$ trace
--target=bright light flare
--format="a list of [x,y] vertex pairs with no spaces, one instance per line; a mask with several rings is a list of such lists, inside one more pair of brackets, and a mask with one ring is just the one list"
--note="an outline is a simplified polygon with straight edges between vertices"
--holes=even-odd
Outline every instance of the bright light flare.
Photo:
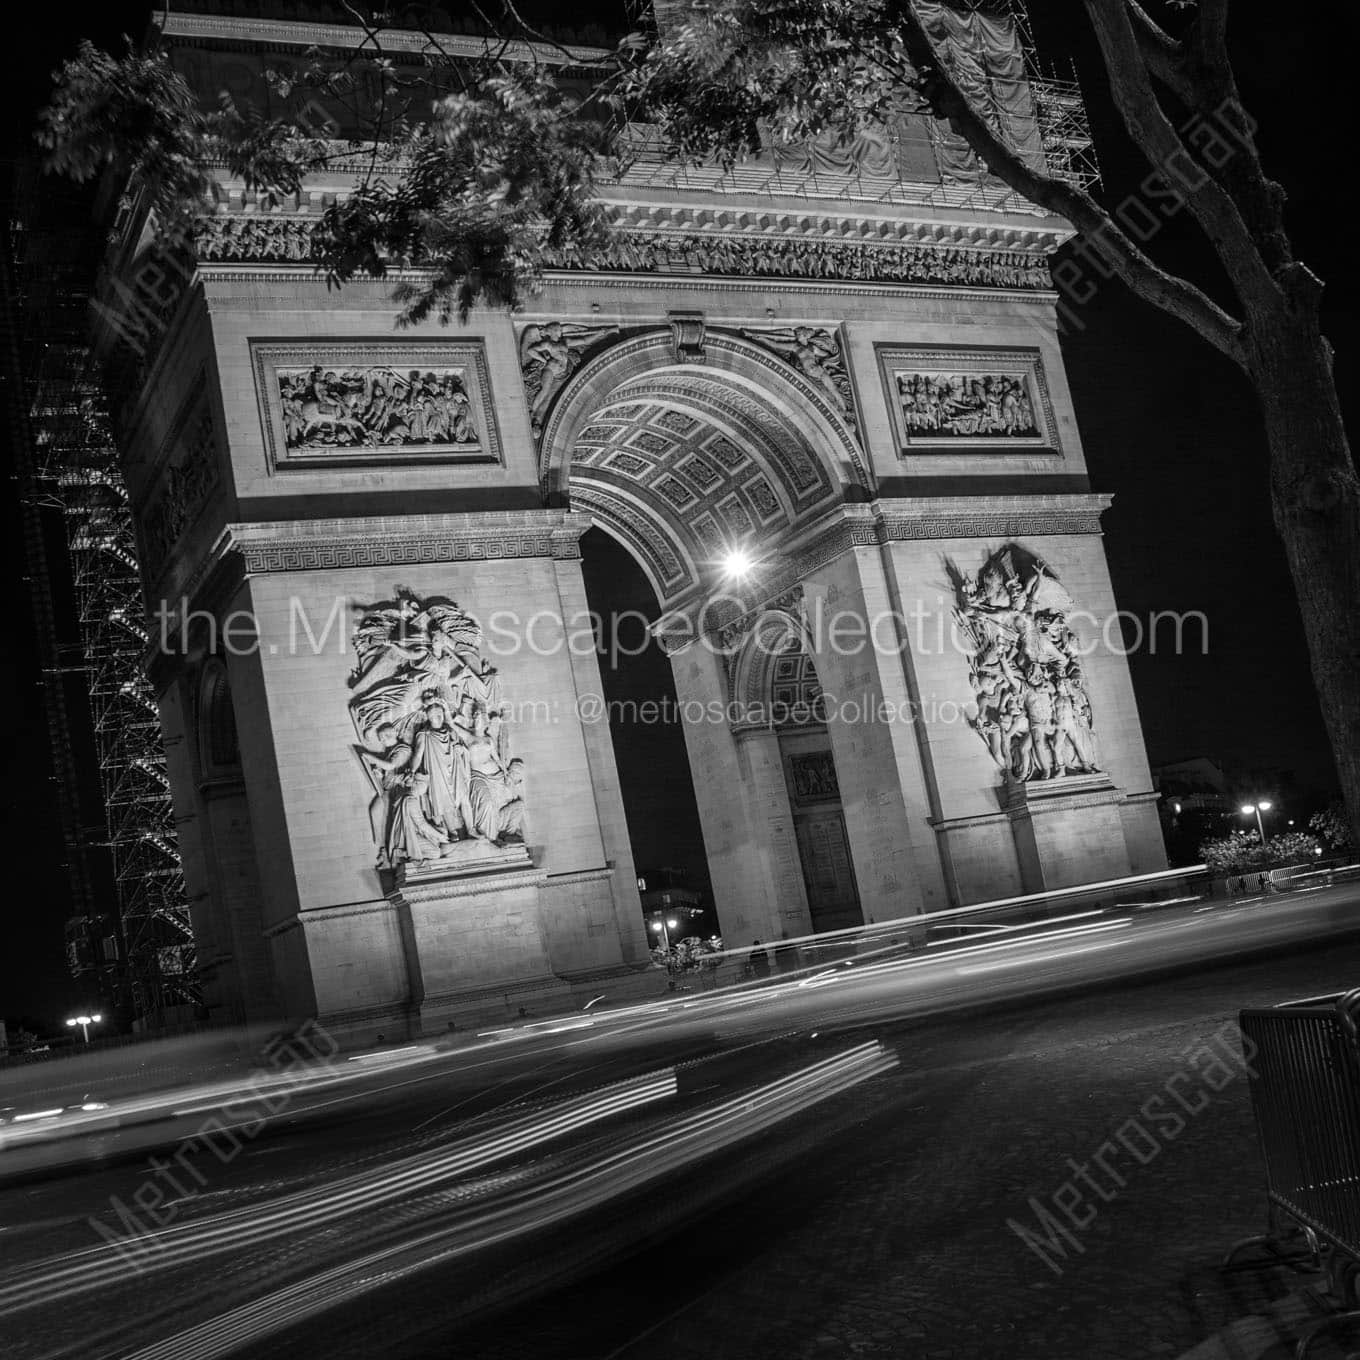
[[721,560],[724,575],[729,579],[738,580],[748,577],[754,569],[755,562],[750,553],[742,548],[733,548],[727,552]]

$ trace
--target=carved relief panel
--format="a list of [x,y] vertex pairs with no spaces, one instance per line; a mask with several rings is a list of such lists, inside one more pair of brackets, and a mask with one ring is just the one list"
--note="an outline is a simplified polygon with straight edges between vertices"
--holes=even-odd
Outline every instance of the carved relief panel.
[[525,837],[523,761],[511,756],[498,671],[483,658],[481,626],[454,602],[438,596],[423,600],[399,586],[394,599],[365,607],[352,635],[356,662],[349,679],[349,710],[358,741],[354,751],[371,785],[370,820],[379,869],[395,869],[404,864],[480,862],[497,849],[522,845]]
[[974,576],[946,561],[946,568],[955,587],[958,636],[968,652],[973,701],[968,720],[1004,777],[1013,781],[1046,780],[1070,774],[1096,774],[1100,769],[1091,703],[1088,696],[1079,643],[1068,620],[1075,607],[1070,595],[1039,557],[1013,542],[991,554]]
[[901,455],[947,451],[1061,453],[1050,398],[1038,350],[928,349],[878,346],[878,356],[884,391]]
[[809,325],[796,325],[783,327],[742,330],[744,336],[781,357],[821,392],[833,409],[855,429],[856,421],[851,385],[838,334],[828,328]]
[[309,467],[377,466],[420,463],[500,463],[501,447],[487,375],[485,354],[481,342],[357,344],[348,343],[254,342],[251,349],[270,472]]

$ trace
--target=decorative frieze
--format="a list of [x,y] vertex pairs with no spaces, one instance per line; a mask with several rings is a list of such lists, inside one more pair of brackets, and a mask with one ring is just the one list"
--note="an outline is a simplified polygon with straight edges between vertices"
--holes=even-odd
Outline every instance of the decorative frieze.
[[359,344],[297,341],[293,342],[252,342],[251,349],[269,469],[278,472],[316,467],[377,466],[416,463],[481,463],[501,461],[501,446],[481,342]]
[[317,364],[308,367],[274,370],[282,411],[285,447],[292,457],[305,451],[344,448],[405,448],[416,446],[480,445],[480,439],[466,390],[467,368],[443,366],[401,373],[387,365],[326,370]]
[[1060,451],[1055,419],[1040,355],[1037,350],[988,350],[964,347],[916,348],[882,345],[877,347],[879,366],[899,450],[902,455],[948,451],[1011,452]]
[[[557,270],[812,279],[1022,290],[1050,290],[1054,286],[1043,251],[919,242],[822,238],[799,235],[742,234],[736,231],[667,231],[619,229],[602,245],[585,252],[574,248],[545,251],[546,265]],[[312,260],[311,234],[318,220],[314,215],[225,214],[204,219],[197,234],[197,257],[201,263],[307,263]]]
[[197,225],[195,246],[198,260],[202,263],[220,262],[237,263],[264,261],[286,263],[297,263],[312,260],[312,234],[321,219],[314,215],[284,215],[255,213],[248,215],[223,214],[203,219]]
[[1045,256],[1027,251],[975,249],[926,243],[885,243],[781,237],[746,236],[727,232],[618,232],[604,245],[585,253],[571,249],[546,253],[548,266],[568,271],[628,272],[746,277],[815,279],[1049,291],[1053,286]]

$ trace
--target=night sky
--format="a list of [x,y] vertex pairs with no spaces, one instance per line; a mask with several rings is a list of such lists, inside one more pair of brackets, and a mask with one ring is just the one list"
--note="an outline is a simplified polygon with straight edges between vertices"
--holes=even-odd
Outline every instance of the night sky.
[[[1184,328],[1108,283],[1080,311],[1063,342],[1093,487],[1116,498],[1104,521],[1111,573],[1120,605],[1143,616],[1157,610],[1200,610],[1209,617],[1210,650],[1206,656],[1133,655],[1130,662],[1152,763],[1208,754],[1238,769],[1277,768],[1294,773],[1302,791],[1325,799],[1336,782],[1311,683],[1297,607],[1268,506],[1264,442],[1252,393],[1240,375]],[[1343,227],[1352,175],[1339,140],[1350,135],[1356,19],[1349,7],[1329,7],[1326,23],[1284,25],[1279,8],[1239,5],[1233,40],[1239,79],[1269,167],[1289,192],[1289,223],[1299,254],[1328,284],[1326,329],[1336,349],[1341,398],[1352,423],[1358,337],[1352,242]],[[0,1015],[55,1025],[79,996],[65,970],[61,931],[68,907],[60,857],[26,576],[10,479],[5,539],[10,643],[0,661],[0,699],[10,717],[9,775],[3,796],[12,885],[0,951]],[[616,744],[638,865],[676,864],[703,876],[702,846],[679,728],[616,732]],[[122,31],[140,33],[149,9],[143,3],[30,7],[5,80],[7,156],[25,155],[49,72],[83,35],[112,46]],[[1146,168],[1121,136],[1079,5],[1031,0],[1040,53],[1063,69],[1075,58],[1090,108],[1109,203],[1118,200],[1141,180]],[[656,608],[648,586],[626,552],[597,531],[586,542],[586,581],[595,610]],[[1214,289],[1217,275],[1187,220],[1171,223],[1151,247],[1160,260]],[[654,649],[605,685],[614,696],[657,697],[669,686],[668,664]]]

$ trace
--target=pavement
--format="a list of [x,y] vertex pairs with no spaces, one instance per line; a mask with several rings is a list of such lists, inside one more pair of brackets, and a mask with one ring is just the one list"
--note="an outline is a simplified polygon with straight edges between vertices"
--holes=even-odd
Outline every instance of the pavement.
[[[1325,1315],[1312,1274],[1280,1267],[1222,1270],[1226,1249],[1265,1228],[1265,1181],[1244,1079],[1238,1074],[1216,1091],[1175,1083],[1200,1112],[1157,1126],[1140,1112],[1179,1075],[1210,1067],[1190,1060],[1230,1034],[1236,1009],[1345,988],[1360,977],[1360,948],[1350,945],[1040,1006],[1024,1012],[905,1032],[897,1040],[902,1066],[876,1081],[872,1103],[860,1092],[858,1118],[761,1193],[732,1205],[628,1264],[627,1272],[543,1301],[518,1322],[503,1317],[461,1334],[446,1352],[488,1360],[571,1357],[770,1357],[900,1357],[1094,1360],[1098,1357],[1283,1357],[1303,1328]],[[1049,1250],[1031,1203],[1051,1203],[1054,1192],[1112,1141],[1107,1175],[1090,1171],[1109,1201],[1091,1192],[1096,1211],[1087,1230]],[[1328,1360],[1348,1352],[1320,1343],[1313,1355]],[[1155,1145],[1127,1126],[1130,1119],[1150,1129]],[[1039,1250],[1014,1230],[1016,1222],[1034,1233]],[[1138,1155],[1117,1140],[1122,1128]]]
[[[365,1213],[348,1231],[325,1224],[260,1247],[160,1272],[127,1269],[101,1290],[0,1318],[0,1350],[6,1357],[151,1355],[150,1339],[215,1316],[366,1249],[434,1240],[470,1199],[527,1215],[478,1239],[478,1249],[353,1294],[280,1334],[229,1351],[244,1356],[453,1356],[492,1360],[886,1357],[1173,1357],[1278,1359],[1324,1308],[1315,1276],[1277,1264],[1225,1272],[1222,1253],[1265,1226],[1264,1177],[1233,1020],[1239,1007],[1343,990],[1360,981],[1360,943],[1353,938],[1144,982],[1094,981],[1079,996],[1026,1002],[997,988],[997,1005],[950,1016],[869,1012],[853,998],[878,995],[870,983],[813,989],[786,1003],[526,1036],[493,1053],[455,1054],[366,1084],[361,1097],[301,1103],[176,1201],[177,1221],[210,1230],[232,1212],[257,1210],[456,1145],[609,1085],[672,1072],[674,1095],[503,1157],[491,1169]],[[0,1188],[0,1260],[34,1279],[100,1240],[91,1218],[108,1226],[148,1177],[141,1160],[120,1159]],[[684,1124],[829,1054],[852,1052],[870,1036],[895,1064],[727,1144],[715,1137],[704,1159],[664,1166]],[[661,1168],[553,1223],[533,1213],[566,1173],[618,1179],[639,1148]],[[1324,1341],[1313,1355],[1331,1360],[1348,1352]]]

